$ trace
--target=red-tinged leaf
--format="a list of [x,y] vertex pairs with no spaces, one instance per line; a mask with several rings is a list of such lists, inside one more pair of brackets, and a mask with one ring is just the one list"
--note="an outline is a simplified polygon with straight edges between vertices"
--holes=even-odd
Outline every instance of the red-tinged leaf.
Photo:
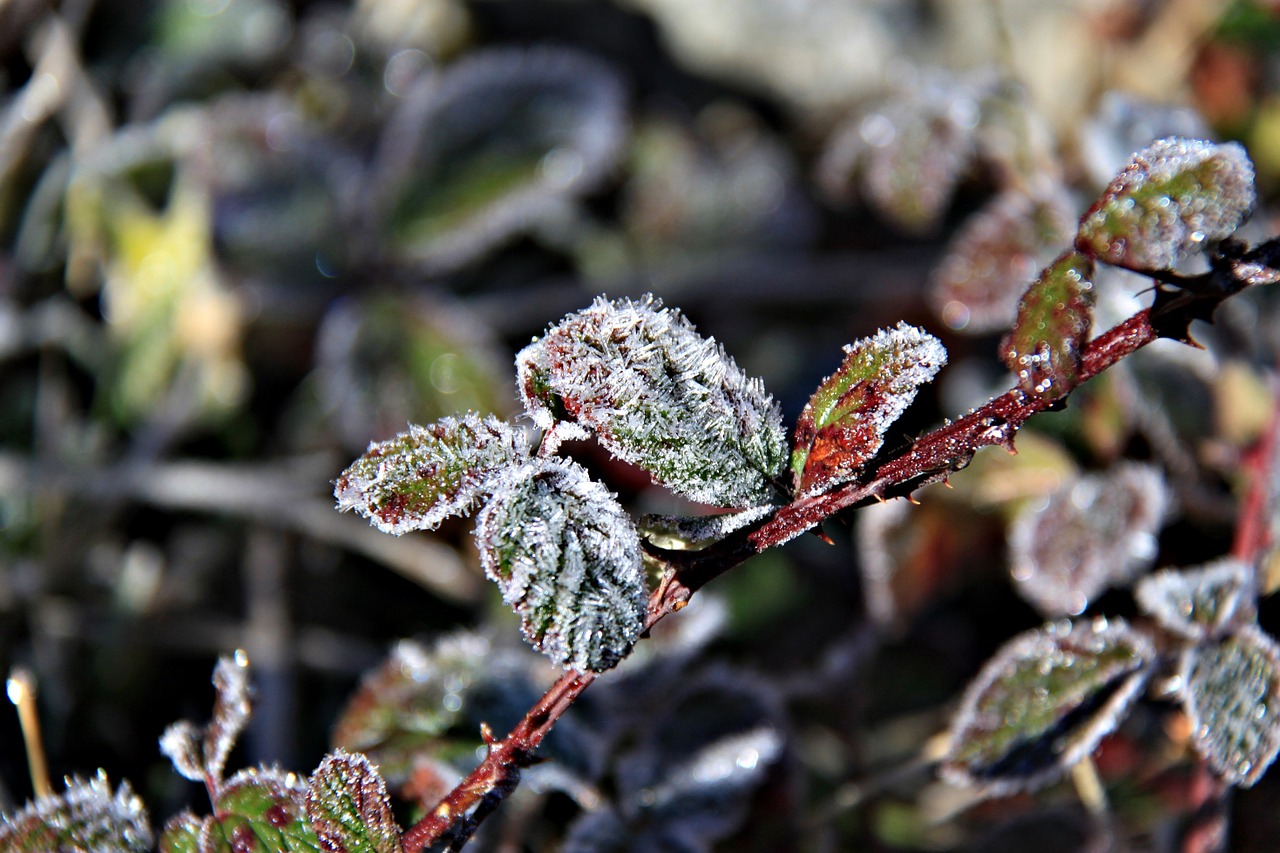
[[1123,622],[1099,618],[1081,623],[1055,622],[1012,638],[992,657],[967,689],[950,730],[950,748],[940,772],[951,782],[977,787],[987,794],[1001,795],[1039,787],[1050,782],[1093,751],[1104,736],[1110,733],[1135,699],[1147,677],[1156,649],[1147,637]]
[[1164,518],[1168,491],[1158,470],[1145,465],[1125,464],[1108,473],[1072,478],[1050,493],[1042,503],[1025,506],[1015,518],[1009,536],[1011,572],[1020,594],[1047,616],[1080,614],[1100,591],[1114,584],[1128,581],[1155,556],[1155,536]]
[[1082,348],[1087,341],[1092,326],[1093,290],[1093,261],[1077,252],[1066,252],[1046,268],[1027,290],[1020,301],[1015,326],[1002,342],[1001,355],[1006,366],[1017,375],[1019,385],[1026,393],[1047,399],[1055,399],[1067,395],[1076,385]]
[[522,462],[529,457],[522,431],[494,418],[468,414],[460,418],[445,418],[427,427],[411,425],[410,430],[384,442],[375,443],[337,479],[334,493],[341,511],[355,509],[380,530],[398,535],[418,529],[433,529],[450,516],[467,514],[486,492],[491,474]]
[[1280,752],[1280,649],[1274,639],[1253,625],[1249,625],[1222,641],[1188,648],[1183,654],[1182,677],[1184,696],[1183,706],[1191,722],[1193,743],[1209,764],[1231,784],[1249,788],[1261,778]]
[[1190,254],[1230,235],[1246,218],[1255,205],[1254,170],[1243,147],[1235,143],[1216,144],[1200,140],[1167,137],[1136,153],[1127,167],[1120,172],[1081,220],[1075,246],[1082,252],[1101,261],[1139,271],[1171,269]]
[[403,853],[399,829],[392,814],[384,780],[365,756],[339,750],[326,756],[313,775],[306,800],[306,813],[325,853]]
[[1252,622],[1256,617],[1254,602],[1257,592],[1253,569],[1237,559],[1223,559],[1194,570],[1165,570],[1143,577],[1135,587],[1135,597],[1139,606],[1167,629],[1194,640],[1204,640],[1217,636],[1234,627]]
[[306,780],[294,774],[271,768],[255,768],[241,771],[228,779],[215,802],[212,828],[202,832],[202,853],[206,853],[204,838],[220,839],[226,846],[215,846],[214,849],[247,853],[331,853],[322,848],[306,814],[305,803],[308,788]]
[[845,347],[845,360],[837,372],[823,381],[803,411],[797,424],[791,466],[798,494],[817,494],[851,480],[882,445],[885,432],[914,399],[919,387],[929,382],[946,362],[946,350],[937,339],[918,328],[902,323]]
[[142,853],[151,849],[152,834],[147,813],[140,799],[134,795],[128,783],[122,783],[114,792],[102,771],[90,780],[69,778],[64,792],[37,798],[15,813],[0,815],[0,849],[9,853],[96,853],[102,851]]
[[1052,259],[1071,238],[1076,222],[1076,215],[1065,192],[1054,192],[1035,197],[1021,190],[1008,190],[996,196],[967,221],[950,243],[931,283],[930,299],[944,322],[957,331],[980,334],[1010,327],[1017,316],[1018,300],[1041,267]]

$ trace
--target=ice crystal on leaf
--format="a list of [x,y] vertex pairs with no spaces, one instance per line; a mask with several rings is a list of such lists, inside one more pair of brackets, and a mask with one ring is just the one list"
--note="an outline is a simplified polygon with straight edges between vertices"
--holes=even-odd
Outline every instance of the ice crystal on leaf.
[[1155,535],[1165,515],[1167,490],[1159,471],[1146,465],[1126,464],[1104,474],[1085,475],[1066,481],[1040,504],[1026,504],[1014,521],[1009,536],[1011,571],[1020,594],[1047,616],[1080,614],[1100,591],[1116,583],[1128,581],[1155,556]]
[[341,851],[345,853],[403,853],[399,829],[392,814],[385,782],[365,756],[338,750],[326,756],[312,777],[306,800],[306,812],[324,850]]
[[1184,257],[1230,235],[1246,218],[1255,204],[1254,170],[1243,147],[1236,143],[1215,144],[1210,142],[1172,137],[1163,139],[1134,154],[1129,164],[1119,173],[1082,219],[1075,245],[1082,252],[1104,262],[1141,271],[1174,268]]
[[1020,302],[1015,326],[1001,344],[1001,354],[1006,366],[1017,375],[1020,387],[1027,393],[1049,399],[1062,397],[1075,387],[1081,352],[1092,326],[1093,288],[1093,260],[1070,250],[1051,263],[1029,287]]
[[1113,728],[1137,696],[1156,654],[1151,640],[1122,621],[1099,618],[1082,622],[1055,622],[1012,638],[988,661],[966,691],[950,729],[949,751],[941,770],[945,778],[956,783],[980,787],[988,794],[1000,795],[1043,786],[1090,753]]
[[485,571],[502,589],[504,600],[520,614],[526,639],[554,662],[581,671],[601,671],[614,666],[630,649],[644,628],[647,594],[638,534],[632,522],[611,493],[592,479],[580,465],[560,458],[530,462],[509,475],[479,515],[476,534]]
[[886,431],[914,400],[918,387],[931,381],[947,360],[946,348],[935,338],[917,327],[902,323],[845,347],[846,359],[836,373],[824,380],[804,409],[797,424],[791,466],[798,494],[820,493],[850,480],[880,448]]
[[528,451],[522,431],[496,418],[468,414],[460,418],[447,417],[427,427],[411,425],[409,430],[387,441],[371,443],[366,453],[345,470],[336,482],[334,493],[341,511],[355,509],[380,530],[398,535],[418,529],[433,529],[450,516],[466,514],[489,491],[491,474],[528,459]]
[[0,815],[0,849],[14,853],[122,853],[126,851],[149,851],[152,844],[152,832],[145,807],[126,782],[113,792],[105,774],[100,772],[89,780],[68,778],[64,792],[37,798],[15,813]]
[[1134,589],[1138,605],[1167,629],[1194,640],[1202,640],[1218,635],[1236,625],[1252,622],[1255,617],[1253,600],[1256,592],[1253,570],[1241,561],[1229,558],[1217,561],[1195,570],[1164,570],[1142,578]]
[[518,379],[523,402],[536,423],[555,439],[578,437],[584,427],[614,456],[644,468],[657,482],[692,500],[723,507],[747,507],[770,503],[774,496],[771,482],[782,470],[786,453],[780,412],[758,379],[749,379],[713,339],[703,338],[677,310],[664,308],[658,298],[647,296],[639,301],[597,299],[589,309],[569,315],[517,355]]
[[1254,625],[1248,625],[1224,640],[1186,649],[1182,662],[1183,704],[1192,726],[1193,743],[1209,764],[1231,784],[1250,787],[1259,780],[1280,752],[1280,649],[1274,640]]

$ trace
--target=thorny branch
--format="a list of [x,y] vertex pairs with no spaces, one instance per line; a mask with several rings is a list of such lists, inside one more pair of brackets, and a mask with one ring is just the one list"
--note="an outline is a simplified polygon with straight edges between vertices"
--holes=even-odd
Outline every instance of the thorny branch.
[[[1057,398],[1035,397],[1015,388],[958,419],[920,437],[907,446],[884,456],[872,475],[828,493],[800,498],[784,506],[762,523],[735,533],[701,551],[670,551],[646,544],[649,556],[667,569],[666,578],[650,597],[646,629],[683,608],[698,589],[756,554],[789,541],[845,510],[904,495],[965,467],[980,448],[999,444],[1012,452],[1017,431],[1034,413],[1063,407],[1070,388]],[[1150,277],[1177,290],[1158,289],[1153,307],[1139,312],[1089,342],[1081,354],[1077,386],[1161,337],[1192,343],[1188,328],[1194,319],[1210,320],[1219,303],[1252,285],[1280,280],[1280,237],[1249,250],[1235,241],[1224,241],[1206,274],[1185,278],[1163,271]],[[535,762],[534,751],[562,714],[594,680],[595,674],[569,671],[559,678],[504,740],[489,740],[487,757],[427,816],[401,838],[407,853],[416,853],[448,837],[451,849],[459,849],[477,829],[481,820],[518,784],[521,771]]]

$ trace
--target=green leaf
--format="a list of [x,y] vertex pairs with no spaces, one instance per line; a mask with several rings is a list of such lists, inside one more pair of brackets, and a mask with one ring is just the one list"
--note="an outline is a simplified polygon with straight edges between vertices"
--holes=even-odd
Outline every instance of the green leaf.
[[201,839],[206,827],[213,819],[198,817],[188,809],[170,819],[164,827],[159,844],[160,853],[202,853]]
[[428,427],[410,425],[410,430],[384,442],[374,444],[336,480],[334,493],[341,511],[356,509],[382,531],[399,535],[413,530],[437,528],[447,517],[469,513],[478,499],[487,493],[493,473],[518,464],[529,458],[522,431],[500,420],[469,413],[461,418],[445,418]]
[[[213,850],[225,850],[237,853],[312,853],[323,850],[306,814],[305,804],[308,788],[306,780],[294,774],[272,768],[256,768],[240,771],[227,781],[214,805],[214,829],[207,834],[216,840]],[[207,853],[203,843],[201,853]]]
[[1135,597],[1139,606],[1167,629],[1194,640],[1202,640],[1219,635],[1234,626],[1247,624],[1255,619],[1254,602],[1256,587],[1253,570],[1241,561],[1227,557],[1194,570],[1164,570],[1142,578],[1135,587]]
[[1173,137],[1160,140],[1135,154],[1124,170],[1119,173],[1082,219],[1075,244],[1081,252],[1100,261],[1140,271],[1171,269],[1189,255],[1232,234],[1252,210],[1256,201],[1253,167],[1243,147],[1236,143],[1221,144]]
[[590,308],[568,316],[517,356],[521,396],[531,417],[553,440],[582,437],[586,428],[612,455],[645,469],[657,482],[692,500],[724,507],[747,507],[768,504],[775,498],[771,481],[782,471],[786,453],[780,412],[759,381],[747,378],[714,340],[703,338],[679,312],[664,308],[660,300],[648,295],[640,301],[597,299]]
[[607,490],[592,480],[582,467],[568,460],[552,459],[531,463],[508,478],[479,515],[476,534],[486,574],[499,584],[505,601],[521,615],[524,634],[531,644],[555,662],[582,671],[601,671],[612,667],[627,654],[643,630],[647,606],[647,593],[638,534],[630,519]]
[[980,787],[986,793],[999,795],[1042,786],[1092,752],[1134,701],[1149,674],[1148,664],[1156,657],[1152,641],[1122,621],[1099,618],[1084,623],[1056,622],[1017,636],[1004,645],[982,669],[966,691],[950,729],[950,747],[941,772],[953,783]]
[[798,494],[817,494],[851,480],[882,446],[885,432],[915,398],[919,386],[930,382],[947,360],[946,350],[937,339],[916,327],[903,323],[845,347],[846,358],[837,372],[823,381],[804,409],[797,424],[791,466]]
[[344,853],[403,853],[399,829],[393,817],[384,780],[365,756],[339,750],[326,756],[313,775],[306,801],[306,811],[312,826],[325,850]]
[[128,783],[124,781],[114,793],[105,774],[100,772],[89,780],[73,778],[67,780],[63,793],[37,798],[15,813],[0,815],[0,849],[14,853],[97,853],[101,851],[147,851],[151,849],[152,835],[148,816],[142,801],[134,795]]
[[1248,625],[1223,641],[1187,648],[1182,659],[1183,705],[1192,725],[1192,740],[1197,750],[1227,782],[1249,788],[1261,778],[1280,752],[1280,648],[1273,639],[1254,625]]
[[1064,396],[1076,386],[1082,348],[1087,341],[1092,324],[1094,297],[1092,279],[1094,267],[1093,260],[1070,250],[1051,263],[1029,287],[1020,302],[1014,327],[1001,343],[1001,356],[1007,367],[1017,375],[1019,385],[1026,393],[1046,399],[1054,399]]

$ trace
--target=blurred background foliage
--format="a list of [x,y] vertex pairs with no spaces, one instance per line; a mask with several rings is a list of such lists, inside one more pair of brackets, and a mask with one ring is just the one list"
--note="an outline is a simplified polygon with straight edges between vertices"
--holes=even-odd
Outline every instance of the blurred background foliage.
[[[171,720],[206,718],[214,657],[241,646],[254,662],[257,707],[242,760],[310,769],[334,740],[374,752],[411,810],[445,789],[479,744],[478,723],[509,727],[552,674],[524,649],[470,548],[467,522],[397,541],[333,511],[329,482],[370,441],[466,408],[508,416],[516,409],[510,358],[534,333],[594,297],[655,293],[682,309],[778,397],[790,423],[847,342],[904,319],[945,337],[952,363],[890,438],[897,442],[1010,386],[995,352],[1024,286],[1064,245],[1086,205],[1135,149],[1169,133],[1240,139],[1252,152],[1264,201],[1248,235],[1276,233],[1270,201],[1280,189],[1280,5],[1252,0],[361,0],[349,4],[271,0],[0,0],[0,662],[34,670],[54,776],[101,767],[133,781],[159,822],[199,796],[160,756],[155,740]],[[1226,304],[1215,327],[1196,330],[1206,350],[1157,345],[1077,392],[1067,410],[1035,420],[1016,457],[986,450],[944,490],[854,516],[830,547],[810,538],[759,558],[719,581],[561,723],[528,783],[477,841],[484,849],[1021,850],[1175,849],[1198,779],[1177,708],[1148,702],[1105,745],[1098,765],[1114,811],[1110,822],[1083,821],[1069,786],[978,807],[922,770],[919,747],[942,728],[961,688],[1002,640],[1041,621],[1011,581],[1007,530],[1065,484],[1129,457],[1163,470],[1172,509],[1136,546],[1147,566],[1203,563],[1229,549],[1245,457],[1272,416],[1280,325],[1275,298],[1252,294]],[[1280,780],[1237,795],[1231,849],[1271,850],[1280,812]],[[590,445],[579,454],[639,512],[688,510]],[[31,794],[15,715],[0,715],[0,806]],[[1099,329],[1144,305],[1146,281],[1114,271],[1099,275]],[[1131,614],[1127,593],[1103,591],[1095,608]]]

